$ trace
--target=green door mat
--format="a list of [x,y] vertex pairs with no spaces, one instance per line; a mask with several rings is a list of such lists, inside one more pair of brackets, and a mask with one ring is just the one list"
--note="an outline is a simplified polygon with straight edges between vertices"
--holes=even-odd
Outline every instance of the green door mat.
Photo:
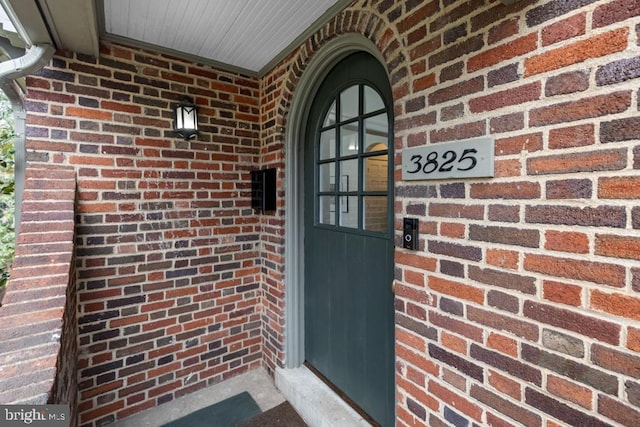
[[233,427],[237,426],[261,413],[260,408],[248,392],[244,392],[237,395],[189,414],[181,418],[163,425],[162,427]]

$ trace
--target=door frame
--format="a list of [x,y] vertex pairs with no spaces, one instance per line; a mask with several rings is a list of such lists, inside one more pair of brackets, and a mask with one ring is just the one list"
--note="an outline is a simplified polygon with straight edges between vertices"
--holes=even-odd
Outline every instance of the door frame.
[[285,303],[285,340],[284,345],[285,367],[291,369],[299,367],[305,362],[304,311],[304,161],[303,156],[306,120],[313,102],[315,93],[326,76],[337,63],[351,53],[366,52],[374,57],[387,69],[386,62],[374,43],[361,34],[349,33],[338,37],[320,49],[307,66],[294,92],[289,114],[289,118],[285,132],[285,150],[286,155],[285,166],[285,273],[284,277],[285,287],[284,297]]

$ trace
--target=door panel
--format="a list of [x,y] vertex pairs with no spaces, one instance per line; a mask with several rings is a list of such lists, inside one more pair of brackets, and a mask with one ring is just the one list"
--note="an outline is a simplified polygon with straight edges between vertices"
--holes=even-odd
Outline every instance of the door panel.
[[391,285],[393,274],[393,167],[388,162],[393,159],[391,93],[385,70],[376,59],[367,54],[357,52],[336,65],[321,84],[313,103],[307,124],[305,156],[305,353],[307,361],[353,401],[382,425],[393,425],[395,417],[394,371],[393,300]]

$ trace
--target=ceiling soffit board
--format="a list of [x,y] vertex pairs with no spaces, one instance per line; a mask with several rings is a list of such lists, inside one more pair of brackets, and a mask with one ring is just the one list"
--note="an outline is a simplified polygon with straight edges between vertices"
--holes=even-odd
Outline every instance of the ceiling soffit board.
[[251,76],[262,76],[331,18],[349,4],[351,0],[272,0],[268,2],[258,2],[250,0],[189,0],[181,2],[169,0],[97,0],[98,18],[102,39],[140,47],[210,65],[221,69]]
[[51,34],[58,48],[63,50],[97,56],[99,55],[99,34],[97,17],[95,5],[94,1],[78,0],[39,0],[41,11],[48,25]]
[[95,5],[94,1],[80,0],[0,0],[0,2],[9,16],[19,34],[25,41],[27,45],[40,45],[47,44],[55,46],[57,49],[88,54],[96,56],[99,54],[99,35]]
[[0,3],[9,16],[18,33],[28,46],[34,45],[47,44],[53,45],[54,44],[46,24],[43,18],[38,5],[34,0],[0,0]]

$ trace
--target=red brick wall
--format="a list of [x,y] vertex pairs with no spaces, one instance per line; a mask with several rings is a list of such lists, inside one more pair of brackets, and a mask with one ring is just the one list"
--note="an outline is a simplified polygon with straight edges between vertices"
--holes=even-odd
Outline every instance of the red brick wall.
[[[76,186],[75,172],[69,167],[53,167],[45,169],[32,168],[26,172],[23,199],[24,214],[20,225],[15,258],[7,291],[0,308],[0,320],[2,324],[0,331],[0,401],[4,404],[43,404],[47,403],[66,404],[75,409],[77,403],[76,359],[77,355],[76,291],[74,253],[74,221]],[[76,411],[72,409],[71,425],[75,424]]]
[[285,271],[284,252],[284,237],[285,219],[283,210],[284,206],[285,153],[284,118],[279,103],[286,89],[284,83],[290,63],[286,60],[285,63],[276,68],[261,80],[261,97],[260,106],[262,130],[262,141],[261,148],[262,160],[266,167],[275,167],[278,171],[277,183],[278,187],[278,212],[262,218],[262,238],[264,242],[262,258],[264,276],[262,305],[264,366],[271,374],[278,366],[282,367],[286,358],[284,351],[286,321],[285,323],[284,282]]
[[[637,207],[640,160],[640,116],[638,103],[640,8],[635,0],[584,0],[520,1],[508,7],[497,1],[361,1],[357,1],[327,24],[263,80],[263,116],[269,121],[267,148],[280,149],[295,88],[311,58],[337,35],[352,32],[363,34],[374,43],[385,58],[395,98],[397,266],[396,308],[398,425],[580,425],[637,425],[640,421],[640,211]],[[496,176],[491,179],[402,182],[399,156],[403,148],[464,139],[488,135],[496,138]],[[421,219],[421,250],[415,253],[400,249],[400,227],[404,215]],[[275,325],[283,325],[282,297],[265,307]],[[264,334],[281,345],[284,341],[274,328]],[[283,292],[276,284],[267,289],[274,300]],[[285,356],[275,348],[270,357],[281,364]]]
[[[72,165],[78,176],[77,252],[79,351],[78,369],[80,425],[94,425],[112,421],[162,403],[262,364],[260,297],[261,273],[260,220],[250,208],[249,171],[260,164],[259,80],[221,72],[173,58],[116,45],[104,45],[99,59],[85,56],[56,56],[49,67],[28,79],[27,146],[29,165]],[[198,104],[201,134],[189,143],[173,135],[171,105],[188,95]]]
[[[91,425],[111,421],[164,402],[264,363],[271,370],[285,362],[284,345],[284,196],[285,132],[295,89],[314,54],[339,34],[354,32],[369,38],[384,56],[394,93],[396,145],[396,219],[398,240],[403,216],[421,218],[421,251],[396,250],[397,425],[523,424],[532,426],[634,424],[640,417],[640,255],[640,212],[637,207],[640,127],[638,100],[639,10],[635,0],[582,0],[520,1],[510,7],[491,0],[376,1],[356,0],[262,79],[254,79],[220,72],[176,59],[115,45],[106,45],[100,58],[58,56],[46,70],[29,79],[28,149],[30,165],[71,165],[79,176],[77,247],[78,288],[80,424]],[[496,177],[491,179],[403,182],[399,171],[402,148],[488,135],[496,138]],[[277,214],[257,216],[249,209],[248,170],[262,166],[278,166],[280,188]],[[170,104],[188,93],[196,99],[204,129],[196,141],[185,142],[171,136]]]

